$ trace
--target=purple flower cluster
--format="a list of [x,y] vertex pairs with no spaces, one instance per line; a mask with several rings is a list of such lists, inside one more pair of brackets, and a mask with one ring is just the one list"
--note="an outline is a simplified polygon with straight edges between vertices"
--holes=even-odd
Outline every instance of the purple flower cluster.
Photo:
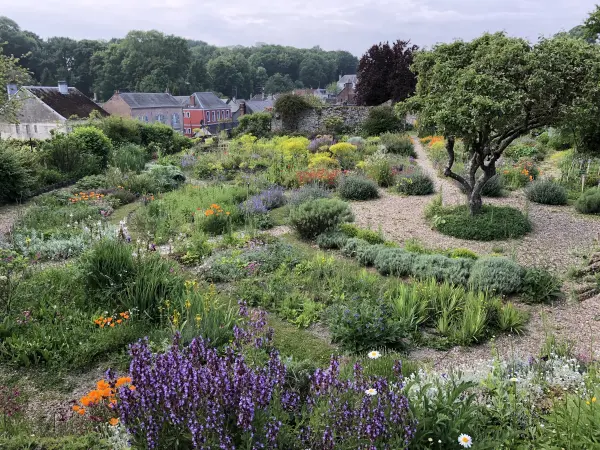
[[[131,346],[130,351],[132,358],[130,373],[135,390],[125,387],[120,389],[118,408],[121,421],[135,438],[143,440],[149,448],[156,448],[176,437],[181,440],[188,436],[194,448],[220,448],[224,449],[247,448],[245,444],[252,444],[254,448],[274,448],[281,425],[279,420],[270,420],[265,427],[260,420],[273,415],[269,411],[276,391],[283,384],[285,377],[285,367],[276,351],[271,352],[266,363],[259,367],[249,364],[239,350],[244,345],[250,343],[258,347],[268,341],[271,335],[259,336],[266,322],[263,314],[250,318],[246,328],[236,328],[234,345],[227,348],[223,354],[211,347],[209,342],[201,338],[194,339],[188,347],[181,349],[179,335],[175,336],[172,347],[164,354],[152,355],[147,339]],[[242,313],[247,315],[246,308],[242,305]]]
[[395,365],[397,383],[391,383],[383,377],[366,377],[360,364],[356,363],[354,367],[354,377],[345,380],[340,375],[338,358],[332,358],[329,367],[324,370],[318,369],[313,376],[310,393],[306,403],[309,413],[318,411],[323,419],[319,422],[312,422],[313,426],[304,429],[302,435],[303,443],[308,447],[330,450],[338,447],[364,449],[392,449],[407,448],[416,430],[416,422],[410,418],[408,398],[400,393],[403,386],[400,362]]
[[326,146],[328,147],[334,144],[332,137],[328,136],[321,136],[323,137],[318,137],[314,139],[309,143],[308,150],[312,152],[313,153],[318,152],[321,147]]
[[[303,398],[286,383],[286,369],[278,353],[272,349],[272,329],[266,330],[266,315],[263,311],[249,310],[243,301],[239,304],[242,326],[234,328],[234,342],[222,351],[212,348],[207,340],[195,338],[188,347],[182,348],[179,335],[175,336],[172,347],[165,354],[153,354],[146,339],[130,347],[132,359],[130,370],[134,391],[125,385],[118,392],[117,411],[122,422],[136,442],[151,449],[179,445],[204,449],[276,449],[309,448],[326,450],[335,448],[360,449],[397,449],[407,447],[415,431],[415,422],[410,419],[407,398],[401,394],[402,382],[399,365],[395,368],[398,382],[392,383],[383,378],[365,377],[361,365],[355,364],[353,379],[340,376],[338,359],[332,358],[329,369],[314,372],[307,397]],[[114,382],[116,374],[108,373],[106,377]]]
[[193,155],[184,155],[181,159],[180,164],[182,168],[185,168],[190,167],[195,165],[197,160],[195,156]]
[[240,205],[241,210],[249,214],[265,214],[270,210],[284,205],[286,202],[285,191],[283,187],[274,185],[256,195],[251,197]]

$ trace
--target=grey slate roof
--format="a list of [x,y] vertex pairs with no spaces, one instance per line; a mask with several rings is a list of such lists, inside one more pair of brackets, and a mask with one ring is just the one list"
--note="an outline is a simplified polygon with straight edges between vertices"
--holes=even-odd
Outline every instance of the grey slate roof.
[[132,108],[142,108],[165,107],[181,107],[181,105],[177,99],[170,94],[166,93],[119,93],[120,97]]
[[246,101],[246,113],[253,113],[264,112],[268,108],[273,108],[274,102],[271,98],[267,100],[263,100],[257,101],[252,100]]
[[352,83],[354,86],[357,82],[357,77],[356,73],[351,75],[345,75],[340,77],[337,83],[339,87],[343,89],[344,85],[348,83]]
[[52,109],[65,118],[68,119],[74,116],[81,119],[87,118],[93,111],[97,111],[102,116],[108,116],[109,114],[80,91],[76,88],[72,87],[68,87],[68,94],[61,94],[58,87],[24,86],[29,92],[38,98]]
[[189,103],[190,96],[174,96],[175,99],[183,106],[187,106]]
[[210,92],[197,92],[193,94],[196,98],[197,106],[203,109],[210,109],[227,108],[227,105],[218,97],[214,93]]

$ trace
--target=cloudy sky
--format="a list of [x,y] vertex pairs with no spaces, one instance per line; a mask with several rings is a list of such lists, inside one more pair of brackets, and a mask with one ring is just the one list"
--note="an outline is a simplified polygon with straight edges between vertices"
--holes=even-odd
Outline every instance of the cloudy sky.
[[359,56],[373,43],[386,40],[409,39],[421,47],[457,38],[471,39],[486,31],[504,30],[510,34],[531,39],[569,29],[581,23],[594,6],[594,0],[231,0],[219,1],[169,0],[3,0],[0,14],[10,17],[22,27],[45,37],[58,35],[76,38],[108,39],[123,36],[131,29],[149,30],[154,29],[221,46],[238,44],[251,45],[260,42],[307,47],[318,45],[327,50],[345,49]]

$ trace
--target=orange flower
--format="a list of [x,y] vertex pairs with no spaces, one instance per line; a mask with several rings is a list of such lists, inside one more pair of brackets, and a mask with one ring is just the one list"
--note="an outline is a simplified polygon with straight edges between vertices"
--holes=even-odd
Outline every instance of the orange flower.
[[131,377],[122,377],[118,379],[115,385],[116,388],[118,388],[125,384],[130,383],[131,383],[132,380]]
[[78,411],[82,408],[78,405],[73,405],[72,410],[77,412]]
[[119,423],[119,418],[111,418],[109,421],[110,425],[115,426]]
[[220,206],[217,204],[212,204],[211,203],[210,208],[215,209],[220,209]]
[[118,319],[116,322],[116,323],[121,324],[122,323],[122,319]]
[[533,176],[530,175],[529,178],[530,181],[533,181]]
[[133,385],[130,385],[129,388],[131,391],[135,391],[136,389],[137,388]]
[[97,386],[98,390],[102,390],[110,388],[110,386],[105,380],[101,380],[97,382]]
[[85,414],[85,409],[82,408],[77,411],[78,414],[83,415]]
[[110,323],[110,327],[114,327],[115,325],[115,323]]
[[214,211],[211,209],[207,209],[205,212],[205,216],[207,216],[207,217],[214,214]]

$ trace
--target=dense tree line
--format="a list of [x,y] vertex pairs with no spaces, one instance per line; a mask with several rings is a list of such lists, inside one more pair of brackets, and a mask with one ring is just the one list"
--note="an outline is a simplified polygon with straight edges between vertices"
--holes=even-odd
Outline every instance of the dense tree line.
[[36,82],[45,85],[53,85],[62,79],[91,97],[95,92],[101,100],[107,100],[117,88],[134,91],[163,92],[167,89],[175,95],[207,90],[218,92],[226,96],[236,95],[241,98],[267,90],[283,89],[288,90],[301,87],[324,88],[340,75],[356,73],[358,59],[347,51],[325,51],[317,47],[305,49],[275,45],[238,46],[225,48],[213,46],[201,41],[188,40],[156,31],[130,31],[125,38],[107,41],[95,40],[76,40],[64,37],[41,38],[34,33],[20,28],[17,23],[6,17],[0,17],[0,43],[4,42],[3,53],[21,58],[21,64],[30,71]]

